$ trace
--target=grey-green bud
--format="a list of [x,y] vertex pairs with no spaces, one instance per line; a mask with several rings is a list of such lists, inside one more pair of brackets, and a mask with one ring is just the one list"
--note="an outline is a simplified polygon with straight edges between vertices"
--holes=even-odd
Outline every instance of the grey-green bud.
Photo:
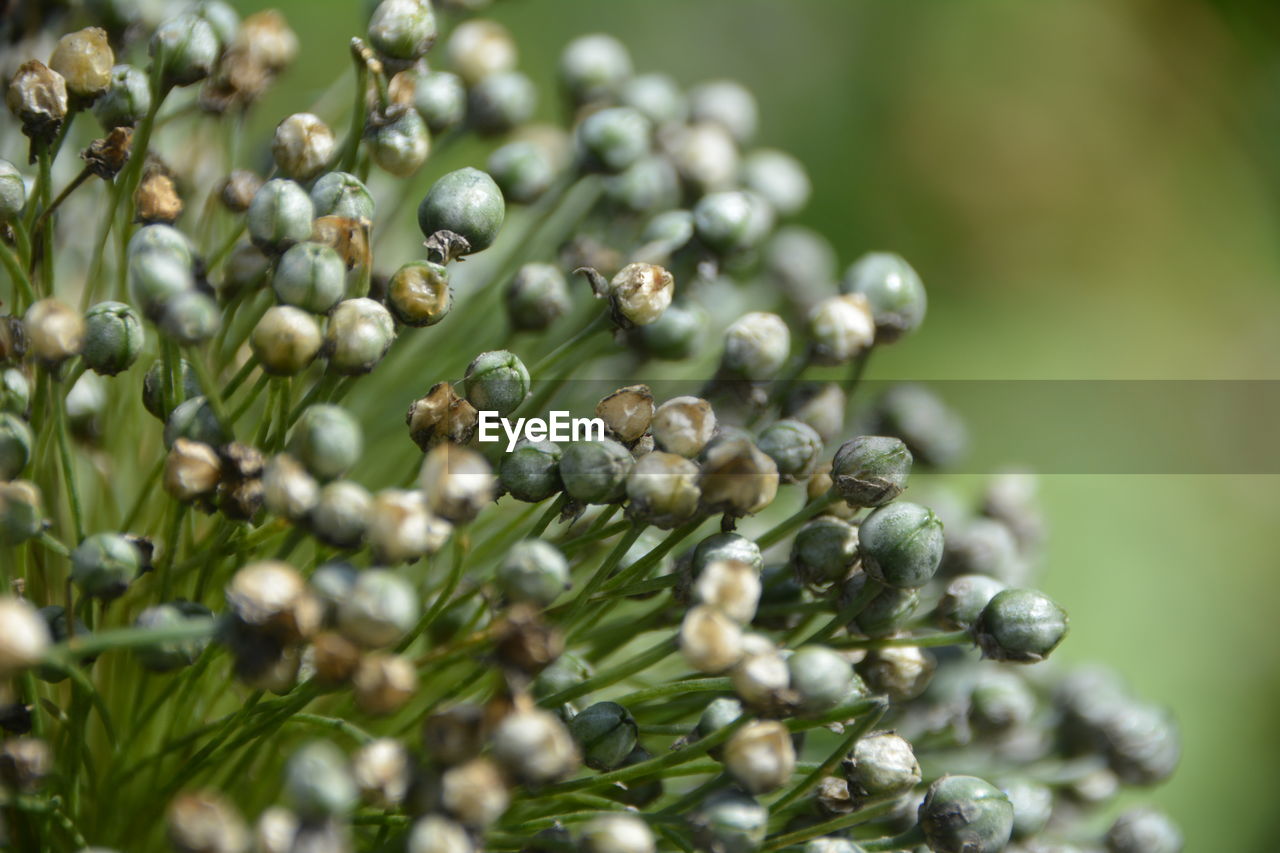
[[694,222],[697,235],[707,247],[718,253],[725,255],[756,247],[761,244],[773,228],[775,213],[765,200],[754,192],[738,190],[725,190],[704,195],[693,208]]
[[934,576],[940,562],[944,544],[942,523],[929,508],[899,500],[878,508],[865,519],[859,528],[860,550],[864,569],[873,577],[890,586],[906,589],[920,588]]
[[562,452],[559,446],[550,442],[535,442],[523,441],[510,453],[504,455],[500,461],[498,474],[501,487],[519,501],[538,503],[558,493],[563,487],[559,471],[559,466]]
[[212,26],[205,20],[193,14],[183,14],[165,21],[156,30],[150,40],[149,51],[154,61],[160,64],[163,84],[167,86],[185,86],[199,81],[209,76],[217,60],[220,50],[219,40]]
[[949,582],[935,609],[938,620],[942,627],[950,629],[966,629],[972,627],[978,620],[990,600],[1006,586],[1001,581],[985,575],[970,574],[956,577]]
[[308,240],[312,233],[312,221],[314,217],[314,207],[310,197],[297,183],[283,179],[274,179],[265,183],[254,197],[247,214],[248,232],[254,244],[265,250],[279,251],[293,244]]
[[[152,645],[138,647],[135,653],[142,667],[155,672],[167,672],[193,664],[200,656],[208,644],[208,639],[193,638],[186,640],[174,640]],[[148,607],[139,614],[134,623],[136,628],[161,631],[180,627],[186,622],[194,618],[207,618],[212,616],[212,611],[198,603],[180,600]]]
[[34,483],[24,480],[10,480],[0,477],[0,545],[16,545],[26,541],[39,534],[44,529],[44,517],[42,507],[42,497],[39,489]]
[[634,333],[642,349],[652,357],[667,360],[684,360],[696,354],[705,341],[708,322],[707,313],[697,305],[676,303],[670,306],[652,323],[638,328]]
[[0,480],[13,480],[23,471],[31,458],[33,439],[30,428],[24,420],[11,413],[0,413]]
[[468,103],[468,120],[478,133],[485,135],[495,135],[505,133],[526,122],[532,117],[537,105],[537,88],[528,76],[518,71],[511,70],[488,75],[470,88]]
[[374,221],[376,207],[374,200],[364,183],[355,176],[347,172],[335,171],[323,175],[312,185],[309,196],[313,204],[315,216],[336,216],[348,219]]
[[195,290],[186,290],[173,295],[162,304],[159,311],[158,324],[161,332],[181,344],[192,345],[209,340],[220,329],[222,314],[215,301],[203,292]]
[[591,171],[615,174],[623,171],[649,153],[652,129],[647,118],[637,110],[627,107],[610,107],[590,114],[579,123],[575,133],[575,139],[583,167]]
[[725,789],[712,794],[703,801],[690,819],[699,848],[714,853],[754,853],[760,849],[767,833],[768,810],[752,797],[733,789]]
[[799,160],[784,151],[773,149],[758,149],[751,152],[743,159],[741,176],[744,187],[755,192],[765,199],[780,216],[791,216],[803,209],[809,198],[812,188],[808,175]]
[[610,439],[573,443],[564,449],[560,462],[560,475],[567,493],[573,498],[583,503],[601,504],[614,502],[623,496],[627,478],[634,465],[634,459],[626,447]]
[[382,169],[396,177],[407,177],[415,173],[427,159],[430,149],[430,136],[425,122],[415,109],[407,105],[393,105],[384,113],[376,116],[369,124],[366,131],[366,138],[373,161]]
[[391,314],[380,302],[364,297],[342,300],[331,312],[325,335],[324,350],[328,358],[328,367],[341,375],[356,375],[370,372],[387,353],[395,338],[395,327]]
[[859,551],[859,530],[851,524],[831,516],[823,516],[808,522],[797,532],[792,544],[790,559],[792,567],[798,579],[809,585],[824,586],[843,581],[856,564]]
[[21,174],[13,164],[6,160],[0,159],[0,221],[9,221],[20,215],[25,206],[26,196],[25,184]]
[[460,77],[448,72],[434,70],[417,76],[414,84],[413,105],[425,121],[430,133],[439,134],[456,126],[464,119],[466,108],[466,90]]
[[345,289],[345,266],[340,255],[332,247],[310,242],[303,242],[290,247],[281,257],[272,280],[272,287],[281,302],[318,314],[326,313],[341,300]]
[[359,424],[353,416],[340,406],[318,403],[309,407],[302,412],[292,430],[288,444],[289,452],[303,464],[313,475],[322,480],[336,479],[349,470],[358,462],[363,451],[363,435]]
[[116,533],[99,533],[88,536],[71,553],[71,579],[83,594],[106,601],[119,597],[140,572],[142,565],[142,556],[136,545],[123,535]]
[[775,461],[782,482],[792,483],[807,479],[815,470],[823,448],[821,436],[811,426],[798,420],[784,419],[773,424],[761,432],[757,442],[760,449]]
[[128,368],[136,361],[144,342],[144,336],[141,319],[130,306],[119,302],[102,302],[91,307],[85,314],[86,331],[82,358],[89,368],[102,375],[115,375]]
[[626,47],[614,37],[604,34],[591,34],[578,37],[565,46],[560,58],[559,73],[561,83],[572,100],[576,103],[581,104],[608,99],[617,93],[621,86],[632,74],[632,61]]
[[887,586],[868,576],[866,572],[856,572],[845,583],[841,592],[841,604],[848,604],[861,595],[867,584],[872,584],[874,588],[867,593],[870,597],[856,616],[850,622],[847,629],[851,632],[871,637],[885,637],[896,633],[914,613],[919,603],[919,592],[914,589],[901,589]]
[[849,785],[849,792],[856,807],[870,798],[904,793],[920,782],[922,773],[911,744],[899,735],[886,732],[869,735],[859,740],[843,764],[844,775]]
[[506,416],[516,409],[529,394],[530,379],[529,374],[522,361],[510,351],[498,350],[479,354],[467,368],[464,377],[464,385],[468,401],[478,410],[497,411],[500,416]]
[[931,785],[919,809],[918,818],[930,849],[938,853],[996,853],[1004,849],[1010,838],[1013,822],[1013,807],[1004,793],[987,782],[972,776],[944,776]]
[[892,501],[905,489],[914,458],[903,442],[896,438],[879,436],[859,436],[843,444],[835,454],[831,475],[834,488],[850,506],[880,507]]
[[818,713],[833,709],[846,699],[858,680],[849,662],[838,653],[824,646],[806,645],[796,650],[787,660],[791,688],[797,696],[799,710],[805,713]]
[[569,567],[564,555],[554,546],[542,540],[532,539],[515,543],[496,570],[496,579],[506,598],[513,602],[531,602],[543,607],[549,606],[570,586]]
[[599,770],[609,770],[619,767],[635,746],[638,732],[637,724],[625,707],[613,702],[599,702],[588,707],[570,720],[568,726],[571,735],[578,744],[584,760],[588,767]]
[[694,122],[708,122],[717,124],[728,130],[739,143],[748,142],[754,136],[758,122],[758,109],[754,95],[743,84],[730,80],[713,80],[695,86],[689,93],[691,118]]
[[516,140],[493,150],[487,162],[487,168],[508,201],[518,204],[532,204],[548,190],[556,176],[556,167],[545,147],[531,140]]
[[869,253],[850,267],[841,283],[842,292],[862,294],[870,304],[877,328],[877,341],[888,343],[918,328],[925,317],[927,302],[925,290],[918,274],[902,257],[889,253]]
[[1023,663],[1033,663],[1044,659],[1061,643],[1068,631],[1069,621],[1065,611],[1041,592],[1025,589],[1007,589],[995,594],[985,608],[972,630],[986,658]]
[[164,440],[167,448],[171,448],[178,438],[185,438],[217,447],[226,442],[230,437],[204,396],[193,396],[176,405],[166,420],[164,431]]
[[625,79],[620,88],[619,99],[622,104],[639,110],[657,127],[683,122],[688,112],[688,102],[674,78],[662,73],[647,73]]
[[397,573],[384,569],[367,569],[359,573],[350,592],[339,601],[337,609],[337,622],[340,632],[350,640],[367,648],[378,648],[394,644],[411,629],[419,618],[418,596],[412,583]]
[[1177,827],[1165,814],[1150,808],[1135,808],[1121,814],[1108,831],[1105,840],[1108,853],[1180,853],[1183,848],[1183,838]]
[[151,110],[151,93],[147,74],[139,68],[124,63],[113,67],[110,72],[107,90],[95,100],[92,108],[95,116],[105,129],[109,131],[117,127],[132,127]]
[[421,231],[429,240],[439,232],[447,231],[463,238],[467,244],[464,254],[474,253],[489,247],[497,237],[505,215],[505,203],[500,189],[489,175],[479,170],[467,167],[447,174],[436,181],[423,199],[418,209],[418,220]]
[[165,361],[159,360],[153,363],[144,376],[142,391],[142,399],[145,409],[157,419],[167,420],[173,407],[201,393],[199,381],[194,369],[185,359],[179,359],[176,372],[176,379],[169,405],[165,404],[167,386],[169,379]]
[[339,480],[326,484],[320,491],[318,500],[309,518],[311,532],[324,543],[340,548],[355,548],[362,542],[367,531],[374,498],[369,491],[359,484],[349,480]]
[[304,816],[315,818],[346,815],[354,808],[358,800],[358,790],[345,754],[328,741],[313,741],[305,744],[292,754],[286,764],[284,785],[286,794],[294,809]]
[[395,60],[410,61],[420,59],[435,42],[438,34],[437,25],[431,3],[427,0],[382,0],[375,9],[370,19],[368,30],[369,43],[381,54]]
[[559,268],[551,264],[531,263],[523,265],[506,288],[505,301],[509,320],[513,328],[518,330],[543,331],[569,310],[571,303],[566,278]]

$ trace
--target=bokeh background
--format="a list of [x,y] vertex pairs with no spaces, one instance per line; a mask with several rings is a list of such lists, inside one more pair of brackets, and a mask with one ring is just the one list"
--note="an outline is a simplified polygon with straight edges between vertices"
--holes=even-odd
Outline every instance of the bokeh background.
[[[930,291],[930,315],[924,330],[872,364],[875,379],[1276,379],[1280,370],[1280,10],[1275,4],[1160,0],[978,0],[899,3],[842,0],[501,0],[490,13],[520,35],[521,67],[551,91],[559,49],[574,35],[600,30],[622,36],[642,69],[661,69],[688,83],[725,75],[745,82],[758,94],[763,122],[759,142],[795,152],[814,177],[815,195],[802,220],[830,237],[846,263],[871,248],[898,251],[918,267]],[[1175,463],[1165,475],[1055,473],[1042,479],[1042,494],[1052,525],[1045,587],[1072,612],[1074,632],[1059,653],[1067,659],[1103,659],[1122,669],[1141,693],[1174,706],[1185,734],[1184,766],[1154,797],[1185,825],[1189,850],[1270,850],[1280,820],[1271,806],[1280,730],[1274,723],[1280,695],[1276,519],[1280,511],[1280,478],[1269,475],[1185,475]],[[257,116],[268,127],[305,91],[318,91],[331,80],[349,34],[359,31],[360,3],[277,0],[308,49]],[[482,151],[449,153],[481,164]],[[239,0],[244,12],[266,4]],[[1174,425],[1189,412],[1168,411]],[[1245,406],[1232,417],[1257,417]]]

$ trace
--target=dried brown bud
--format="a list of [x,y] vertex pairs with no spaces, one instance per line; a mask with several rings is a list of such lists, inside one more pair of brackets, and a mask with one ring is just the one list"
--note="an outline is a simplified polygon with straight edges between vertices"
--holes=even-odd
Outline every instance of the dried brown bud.
[[353,688],[357,704],[366,713],[377,715],[395,713],[412,697],[418,686],[418,677],[413,665],[407,658],[389,653],[373,652],[364,656],[356,670],[353,679]]
[[369,223],[359,220],[330,215],[316,218],[313,223],[313,230],[311,241],[329,246],[336,250],[343,260],[348,269],[367,266],[371,263],[372,259],[369,237]]
[[331,685],[343,684],[352,678],[360,662],[360,651],[358,647],[337,632],[327,631],[317,634],[312,640],[310,650],[312,661],[318,681]]
[[445,765],[461,764],[479,754],[484,745],[486,723],[484,709],[472,704],[463,704],[429,715],[423,724],[422,737],[424,747],[431,758]]
[[183,202],[171,177],[164,170],[152,168],[145,174],[134,195],[134,201],[137,221],[148,224],[156,223],[173,224],[183,211]]
[[58,364],[81,352],[84,342],[86,326],[84,318],[79,311],[54,298],[45,298],[31,305],[24,315],[25,337],[31,353],[39,360],[47,364]]
[[620,442],[630,445],[646,433],[654,414],[655,409],[653,393],[648,386],[641,384],[620,388],[600,400],[596,407],[596,415],[602,419],[610,431]]
[[232,171],[224,181],[219,192],[219,198],[222,204],[230,211],[234,213],[243,213],[247,211],[254,197],[263,184],[262,178],[252,171],[240,169]]
[[406,418],[411,438],[424,452],[443,442],[467,444],[477,429],[478,411],[464,398],[458,395],[451,384],[442,381],[433,386],[424,397],[413,402],[409,408]]
[[0,748],[0,778],[20,791],[29,792],[39,789],[52,768],[52,756],[48,743],[38,738],[30,737],[20,737],[6,740]]
[[704,508],[710,512],[722,512],[729,516],[740,516],[754,514],[769,505],[777,494],[779,478],[775,462],[744,437],[720,441],[708,450],[703,465],[699,484],[701,488]]
[[497,656],[502,663],[528,675],[535,675],[562,654],[564,650],[563,637],[557,629],[545,623],[537,607],[529,604],[520,604],[512,607],[505,622],[499,626],[496,648]]
[[133,127],[118,127],[111,130],[105,138],[94,140],[80,155],[86,161],[86,168],[99,177],[105,180],[112,180],[129,160],[133,136]]
[[23,133],[34,141],[51,142],[68,112],[68,99],[65,81],[62,76],[37,60],[31,60],[21,65],[11,81],[7,91],[6,100],[9,109],[23,124]]
[[217,453],[210,445],[178,437],[166,458],[163,483],[166,493],[180,501],[190,501],[214,491],[221,477],[222,465]]

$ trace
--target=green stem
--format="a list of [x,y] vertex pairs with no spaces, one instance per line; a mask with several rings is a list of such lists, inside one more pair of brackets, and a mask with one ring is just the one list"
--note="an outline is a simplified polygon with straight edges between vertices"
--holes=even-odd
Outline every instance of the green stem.
[[870,804],[850,814],[844,815],[769,839],[761,849],[763,853],[769,853],[819,837],[827,835],[858,825],[869,822],[891,812],[897,807],[899,798],[895,796],[886,801]]
[[838,611],[828,622],[816,630],[805,639],[796,644],[798,646],[823,643],[833,634],[842,627],[846,626],[862,612],[865,608],[884,588],[883,584],[871,577],[867,577],[865,583],[852,600]]
[[462,531],[455,529],[451,537],[453,542],[451,570],[444,585],[438,593],[432,607],[427,610],[414,627],[398,644],[397,651],[401,653],[429,628],[449,604],[464,575],[466,548]]
[[678,649],[678,640],[672,637],[653,646],[625,662],[595,675],[574,686],[567,688],[542,699],[538,704],[548,708],[553,708],[592,692],[612,685],[629,677],[666,658]]
[[922,827],[918,824],[910,829],[899,835],[887,838],[870,840],[859,842],[862,849],[868,853],[886,853],[890,851],[911,851],[926,841]]
[[647,702],[695,693],[708,692],[732,693],[733,689],[731,679],[727,677],[710,677],[677,681],[635,691],[618,698],[617,702],[629,708]]
[[79,634],[46,650],[45,664],[63,668],[75,660],[121,649],[148,647],[169,643],[211,638],[215,635],[220,623],[216,618],[191,618],[179,625],[163,628],[124,628],[107,630],[89,634]]
[[842,649],[879,649],[908,647],[933,648],[957,645],[969,645],[974,642],[973,635],[969,630],[963,629],[947,632],[941,632],[921,635],[875,638],[853,638],[838,641],[832,645]]
[[[570,602],[568,612],[563,621],[566,626],[574,625],[593,596],[609,577],[628,551],[644,530],[644,525],[636,525],[617,542],[613,550],[609,553],[578,595]],[[566,640],[573,640],[574,632],[570,631]]]
[[54,413],[56,425],[58,449],[69,508],[76,542],[82,542],[85,536],[81,501],[72,459],[64,395],[54,393]]
[[15,253],[0,239],[0,261],[8,272],[15,286],[21,293],[24,301],[15,300],[15,314],[20,312],[16,309],[37,302],[37,296],[31,282]]
[[817,515],[840,499],[839,495],[833,491],[809,503],[793,514],[779,523],[756,539],[757,546],[763,550],[784,539],[791,531]]
[[806,794],[824,778],[829,775],[860,739],[876,725],[883,717],[888,705],[887,699],[852,726],[840,743],[820,765],[789,790],[786,794],[769,806],[771,812],[779,812]]

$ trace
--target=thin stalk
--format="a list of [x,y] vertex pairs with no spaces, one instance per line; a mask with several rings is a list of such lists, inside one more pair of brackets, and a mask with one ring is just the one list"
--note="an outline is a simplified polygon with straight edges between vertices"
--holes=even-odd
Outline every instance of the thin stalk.
[[567,688],[542,699],[539,704],[545,707],[553,708],[594,691],[610,686],[627,678],[666,658],[678,649],[678,641],[672,637],[653,646],[625,662],[595,675],[574,686]]
[[831,645],[843,649],[879,649],[908,647],[933,648],[957,645],[971,645],[974,641],[973,635],[969,630],[961,629],[955,631],[909,636],[874,638],[853,638],[837,641]]
[[414,627],[401,641],[397,647],[397,652],[404,652],[418,637],[422,635],[447,607],[464,574],[466,550],[465,537],[461,530],[455,530],[451,537],[453,541],[451,570],[432,607],[427,610]]
[[769,839],[762,848],[763,853],[768,853],[805,842],[811,839],[831,834],[847,828],[869,822],[893,811],[898,806],[898,797],[894,796],[886,801],[868,805],[850,814],[844,815]]
[[791,531],[817,515],[840,499],[839,495],[833,491],[809,503],[793,514],[779,523],[756,539],[757,546],[763,550],[775,544],[785,538]]
[[[570,602],[568,612],[563,620],[565,625],[574,625],[593,596],[609,577],[628,551],[644,530],[644,525],[636,525],[620,539],[613,549],[605,558],[579,594]],[[572,640],[574,632],[570,631],[567,639]]]

